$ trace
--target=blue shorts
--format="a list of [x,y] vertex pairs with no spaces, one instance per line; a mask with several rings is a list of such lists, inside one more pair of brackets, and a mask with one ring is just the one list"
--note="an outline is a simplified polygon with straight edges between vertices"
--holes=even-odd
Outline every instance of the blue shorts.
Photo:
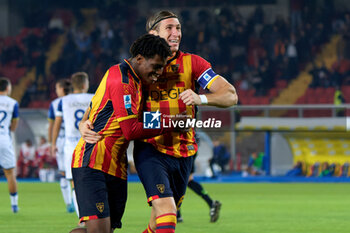
[[86,167],[81,168],[72,168],[73,180],[79,209],[80,221],[85,221],[94,219],[110,217],[111,219],[111,228],[121,228],[122,224],[121,219],[123,215],[127,198],[127,181],[92,168]]
[[138,141],[134,141],[134,160],[136,169],[146,192],[149,204],[151,205],[151,201],[160,198],[169,197],[173,197],[178,208],[180,208],[182,201],[184,197],[187,185],[193,162],[193,156],[182,158],[177,158],[157,151],[151,144]]

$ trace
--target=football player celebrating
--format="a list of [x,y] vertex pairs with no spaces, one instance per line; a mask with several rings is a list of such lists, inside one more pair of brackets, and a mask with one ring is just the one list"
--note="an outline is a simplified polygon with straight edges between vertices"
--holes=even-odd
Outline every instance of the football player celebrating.
[[163,38],[148,34],[141,37],[134,42],[130,49],[132,57],[117,65],[111,67],[104,76],[91,102],[90,108],[86,111],[83,121],[89,118],[90,126],[101,139],[92,144],[82,138],[76,147],[73,156],[72,166],[73,178],[76,189],[77,198],[81,221],[86,221],[86,228],[76,228],[71,232],[108,233],[122,226],[121,219],[124,211],[127,195],[127,163],[126,150],[130,140],[156,136],[165,132],[164,128],[144,130],[143,123],[138,121],[139,114],[142,110],[143,94],[143,86],[153,84],[162,73],[167,59],[171,54],[169,46]]

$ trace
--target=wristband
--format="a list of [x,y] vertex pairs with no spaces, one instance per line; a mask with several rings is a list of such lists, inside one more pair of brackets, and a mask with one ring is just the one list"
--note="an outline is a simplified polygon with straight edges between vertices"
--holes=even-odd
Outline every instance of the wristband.
[[202,105],[207,104],[208,104],[208,100],[206,96],[202,94],[203,95],[199,95],[200,99],[201,99],[201,103]]

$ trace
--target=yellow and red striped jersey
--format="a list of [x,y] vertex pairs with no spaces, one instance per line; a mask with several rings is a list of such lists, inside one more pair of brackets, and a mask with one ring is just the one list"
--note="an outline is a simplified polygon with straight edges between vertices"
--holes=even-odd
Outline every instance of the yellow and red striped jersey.
[[72,168],[87,167],[99,170],[109,174],[123,179],[127,179],[127,165],[126,150],[130,142],[124,137],[119,123],[130,118],[137,118],[141,103],[142,91],[141,81],[126,59],[122,63],[111,67],[104,76],[94,96],[91,101],[89,120],[93,123],[94,131],[99,133],[103,138],[97,143],[93,144],[87,143],[81,138],[75,149],[73,156],[72,163]]
[[[219,76],[212,71],[212,70],[209,62],[199,56],[179,51],[174,57],[169,60],[164,70],[163,74],[156,83],[151,85],[149,90],[148,90],[145,109],[147,111],[155,111],[159,110],[162,114],[169,115],[175,115],[186,111],[188,115],[195,117],[195,110],[194,106],[187,106],[179,98],[180,93],[187,89],[195,90],[198,83],[203,89],[209,89],[214,80]],[[195,141],[195,133],[193,128],[189,132],[174,132],[168,133],[148,139],[143,140],[152,144],[160,152],[176,157],[186,157],[194,155],[197,151],[198,147]]]

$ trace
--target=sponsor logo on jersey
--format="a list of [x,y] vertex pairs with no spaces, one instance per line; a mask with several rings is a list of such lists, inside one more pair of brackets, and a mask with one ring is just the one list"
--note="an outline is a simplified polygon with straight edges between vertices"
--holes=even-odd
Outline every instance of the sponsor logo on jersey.
[[150,91],[150,94],[151,100],[163,100],[174,99],[178,99],[179,94],[183,91],[184,91],[184,88],[172,88],[168,90],[154,90]]

